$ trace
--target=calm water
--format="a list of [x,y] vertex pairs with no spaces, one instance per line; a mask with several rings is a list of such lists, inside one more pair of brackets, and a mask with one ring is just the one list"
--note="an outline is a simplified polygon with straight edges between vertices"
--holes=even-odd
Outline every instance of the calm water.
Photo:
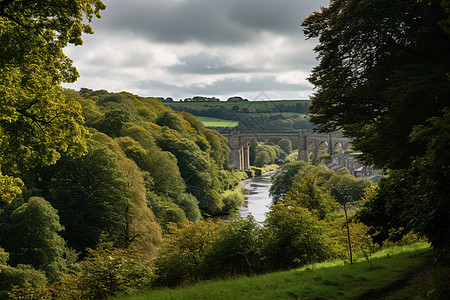
[[266,214],[269,210],[269,207],[272,203],[272,199],[269,195],[269,190],[272,184],[271,181],[271,177],[275,171],[271,171],[262,175],[258,177],[248,179],[241,182],[242,186],[244,190],[244,203],[239,209],[241,216],[245,217],[250,214],[259,222],[263,222],[266,218]]

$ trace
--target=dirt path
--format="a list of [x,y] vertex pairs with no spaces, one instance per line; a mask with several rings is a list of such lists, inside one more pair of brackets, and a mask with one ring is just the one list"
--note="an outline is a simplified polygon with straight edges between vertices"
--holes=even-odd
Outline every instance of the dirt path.
[[423,283],[427,281],[433,270],[433,265],[430,258],[428,262],[422,267],[411,272],[403,279],[396,282],[382,290],[371,291],[358,299],[362,300],[389,300],[414,299],[414,297],[419,291]]

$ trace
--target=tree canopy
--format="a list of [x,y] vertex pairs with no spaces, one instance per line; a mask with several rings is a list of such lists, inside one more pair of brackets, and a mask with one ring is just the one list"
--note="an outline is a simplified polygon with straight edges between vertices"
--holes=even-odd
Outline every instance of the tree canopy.
[[77,102],[67,101],[59,84],[63,82],[74,82],[78,76],[76,68],[72,66],[72,62],[62,51],[68,44],[82,45],[82,33],[93,33],[88,23],[95,17],[100,17],[100,11],[106,7],[100,0],[48,0],[44,1],[30,0],[23,1],[13,0],[2,0],[0,4],[0,43],[2,47],[0,58],[0,180],[6,193],[1,195],[1,200],[9,202],[18,192],[17,188],[22,184],[16,177],[19,172],[38,165],[54,164],[62,151],[76,156],[87,151],[84,141],[85,131],[80,106]]
[[448,58],[450,51],[450,37],[439,24],[449,15],[441,5],[441,1],[432,0],[425,4],[414,1],[375,0],[371,1],[343,0],[333,0],[328,7],[309,16],[303,23],[305,33],[308,38],[319,38],[319,44],[315,49],[321,62],[313,70],[309,80],[317,89],[310,108],[311,120],[321,131],[343,130],[346,135],[352,137],[354,149],[362,150],[364,161],[382,168],[401,168],[410,164],[412,160],[424,153],[425,144],[407,139],[413,127],[423,123],[430,117],[441,114],[442,109],[448,105],[450,90],[448,74],[450,65]]
[[389,170],[389,177],[381,181],[379,191],[367,204],[366,209],[359,215],[365,223],[374,226],[379,232],[379,239],[387,238],[391,227],[412,229],[428,238],[436,248],[447,249],[449,237],[448,228],[449,211],[448,204],[448,166],[450,161],[448,142],[450,83],[450,41],[449,28],[450,12],[449,1],[431,0],[424,1],[388,0],[359,1],[355,0],[332,0],[329,6],[311,15],[303,22],[305,34],[310,38],[319,38],[319,44],[315,49],[321,62],[313,70],[309,80],[317,89],[310,108],[311,120],[322,131],[343,130],[344,134],[352,138],[352,147],[363,152],[361,158],[367,163]]

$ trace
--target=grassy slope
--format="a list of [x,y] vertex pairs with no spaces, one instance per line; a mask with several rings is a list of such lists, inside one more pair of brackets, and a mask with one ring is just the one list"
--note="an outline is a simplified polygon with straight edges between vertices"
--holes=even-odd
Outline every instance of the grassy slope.
[[[227,280],[201,283],[191,287],[171,290],[154,291],[144,296],[126,299],[229,299],[233,300],[242,299],[363,299],[370,297],[377,299],[377,295],[389,290],[395,289],[406,281],[413,273],[422,268],[430,262],[429,246],[423,243],[408,246],[388,249],[378,253],[374,257],[373,263],[374,267],[371,271],[369,265],[364,259],[352,265],[344,264],[340,261],[317,264],[308,268],[268,274],[249,278],[245,277]],[[416,289],[412,289],[410,293],[415,293]]]
[[204,124],[204,126],[209,127],[234,127],[238,125],[238,122],[234,121],[208,117],[197,116],[196,118]]

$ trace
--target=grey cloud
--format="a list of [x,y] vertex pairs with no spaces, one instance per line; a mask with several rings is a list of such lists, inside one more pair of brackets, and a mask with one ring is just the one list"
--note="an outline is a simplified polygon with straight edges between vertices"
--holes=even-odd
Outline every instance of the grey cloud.
[[257,38],[259,32],[267,31],[282,34],[301,33],[300,26],[302,19],[329,1],[323,0],[318,1],[302,0],[194,0],[175,1],[161,0],[148,1],[142,0],[129,0],[125,2],[120,0],[112,0],[107,3],[107,9],[101,22],[96,22],[94,29],[131,32],[152,40],[171,43],[182,43],[190,41],[197,41],[202,43],[219,44],[230,44],[245,43]]
[[311,88],[307,85],[283,83],[276,80],[275,76],[256,76],[249,81],[241,80],[233,78],[227,78],[216,81],[209,85],[197,85],[181,86],[159,82],[154,80],[148,80],[139,82],[137,86],[141,89],[152,91],[153,90],[170,90],[175,95],[181,94],[186,95],[186,97],[198,95],[214,95],[218,96],[228,94],[240,94],[248,92],[253,92],[257,93],[261,91],[266,91],[270,90],[279,91],[292,91],[307,90]]
[[181,64],[169,68],[169,71],[173,73],[190,74],[217,74],[236,73],[240,73],[244,71],[240,69],[232,66],[228,62],[225,56],[217,55],[211,55],[207,53],[197,53],[199,54],[184,56],[179,58]]

